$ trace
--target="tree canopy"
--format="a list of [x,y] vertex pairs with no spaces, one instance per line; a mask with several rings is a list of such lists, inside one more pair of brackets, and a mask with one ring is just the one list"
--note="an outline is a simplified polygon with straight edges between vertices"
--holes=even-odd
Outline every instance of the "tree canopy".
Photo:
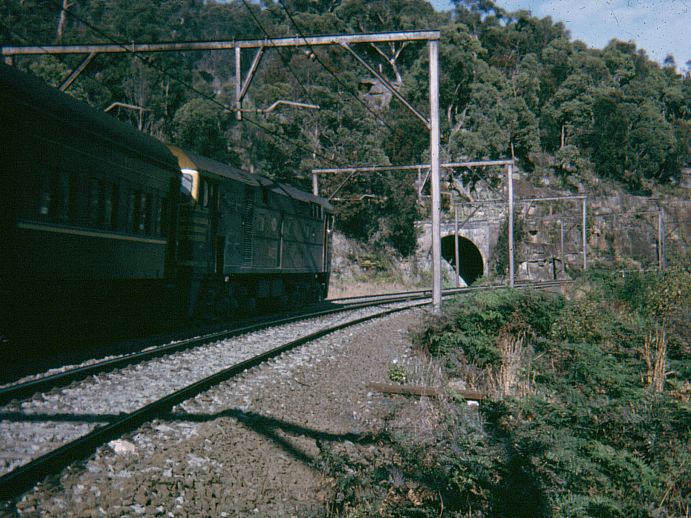
[[[689,160],[691,93],[691,79],[677,73],[672,55],[660,66],[633,43],[613,40],[603,49],[592,49],[572,39],[563,24],[522,11],[509,13],[488,0],[455,0],[453,10],[439,14],[425,0],[263,0],[260,5],[248,1],[158,0],[154,2],[130,2],[123,0],[0,0],[0,39],[4,44],[117,43],[222,39],[258,39],[294,35],[440,29],[440,107],[442,119],[442,156],[446,161],[515,156],[524,171],[533,171],[545,155],[552,155],[553,172],[565,176],[593,174],[618,181],[634,192],[644,192],[652,184],[676,181]],[[230,51],[147,54],[98,55],[68,92],[102,109],[115,102],[140,106],[144,112],[119,109],[111,113],[164,140],[307,189],[311,168],[425,163],[429,152],[429,134],[419,120],[343,49],[335,47],[267,49],[242,108],[258,110],[238,122],[231,111],[234,104],[234,55]],[[419,211],[412,175],[392,174],[357,175],[336,194],[339,228],[352,236],[386,242],[405,254],[414,250],[413,222]],[[376,45],[362,44],[354,47],[423,114],[428,113],[428,57],[424,43],[408,42]],[[18,57],[17,65],[57,85],[84,57]],[[269,113],[261,111],[280,99],[320,105],[318,110],[282,107]],[[331,194],[345,178],[332,176],[322,178],[322,192]],[[244,57],[243,73],[247,74],[252,58]]]

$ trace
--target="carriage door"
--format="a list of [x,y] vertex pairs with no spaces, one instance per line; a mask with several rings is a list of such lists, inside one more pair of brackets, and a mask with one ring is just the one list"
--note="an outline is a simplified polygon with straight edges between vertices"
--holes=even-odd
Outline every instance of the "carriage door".
[[203,178],[200,187],[200,199],[202,206],[207,212],[209,227],[209,257],[215,273],[222,273],[223,264],[224,242],[223,237],[219,236],[220,226],[220,187],[218,182],[208,178]]
[[333,229],[334,217],[330,214],[326,214],[326,216],[324,219],[324,224],[323,257],[323,272],[330,272],[331,252],[331,236]]
[[225,243],[225,236],[216,236],[215,253],[215,273],[219,274],[223,274],[224,270]]

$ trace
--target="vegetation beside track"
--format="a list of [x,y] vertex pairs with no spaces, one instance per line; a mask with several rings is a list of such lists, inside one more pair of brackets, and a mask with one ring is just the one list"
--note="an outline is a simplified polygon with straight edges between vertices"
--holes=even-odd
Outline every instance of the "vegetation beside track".
[[436,516],[688,516],[689,430],[689,301],[691,275],[682,269],[664,273],[628,275],[624,278],[594,271],[578,281],[565,295],[506,290],[480,293],[447,304],[442,317],[430,319],[414,338],[417,344],[443,366],[448,379],[464,380],[468,388],[481,390],[490,396],[476,408],[454,395],[439,401],[445,416],[444,425],[436,428],[433,440],[391,434],[380,438],[380,449],[390,452],[374,465],[324,453],[324,468],[336,480],[337,496],[333,508],[347,515]]

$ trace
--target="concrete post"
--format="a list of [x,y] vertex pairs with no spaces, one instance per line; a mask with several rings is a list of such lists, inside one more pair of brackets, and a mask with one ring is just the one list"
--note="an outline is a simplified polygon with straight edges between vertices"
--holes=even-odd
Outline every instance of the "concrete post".
[[317,173],[313,172],[312,175],[312,191],[315,196],[319,196],[319,190],[318,177]]

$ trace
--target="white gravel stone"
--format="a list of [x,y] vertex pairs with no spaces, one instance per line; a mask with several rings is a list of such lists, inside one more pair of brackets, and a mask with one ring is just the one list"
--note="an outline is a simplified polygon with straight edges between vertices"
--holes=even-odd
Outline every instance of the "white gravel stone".
[[[0,434],[3,438],[0,454],[0,476],[62,445],[88,433],[117,415],[131,412],[195,382],[285,343],[333,325],[350,321],[379,312],[387,308],[412,304],[403,303],[356,310],[287,324],[180,352],[86,379],[45,394],[39,394],[25,401],[11,403],[0,409]],[[252,408],[250,402],[245,410]],[[44,420],[36,420],[37,415]]]
[[128,441],[118,439],[118,440],[109,441],[108,445],[115,453],[123,455],[128,454],[133,454],[137,452],[137,449],[135,445]]

